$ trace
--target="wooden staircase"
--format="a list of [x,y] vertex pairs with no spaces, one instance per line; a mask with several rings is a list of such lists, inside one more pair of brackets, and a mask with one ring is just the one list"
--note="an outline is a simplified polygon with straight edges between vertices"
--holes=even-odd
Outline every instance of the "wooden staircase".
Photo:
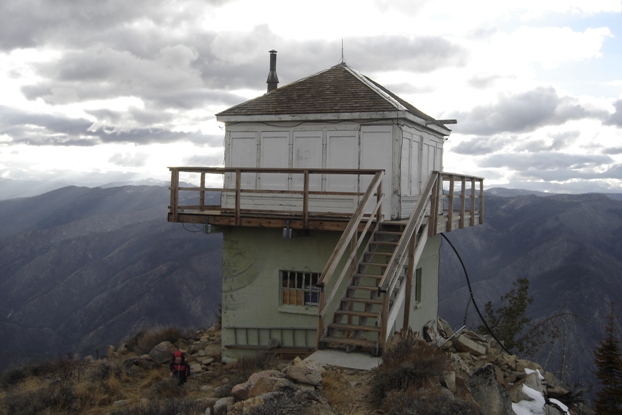
[[[410,319],[413,277],[428,238],[438,234],[484,223],[483,179],[432,171],[408,219],[397,221],[383,221],[380,207],[384,196],[381,190],[382,174],[378,173],[373,179],[336,246],[317,284],[320,289],[317,340],[317,348],[335,347],[344,348],[348,351],[358,348],[370,350],[374,356],[380,355],[395,330],[408,327]],[[404,322],[396,321],[401,314]],[[443,190],[446,183],[448,190]]]
[[[326,333],[320,340],[320,348],[329,347],[345,348],[347,352],[359,348],[371,351],[374,356],[379,354],[379,342],[382,331],[382,313],[385,306],[385,294],[380,289],[380,283],[388,265],[402,236],[406,222],[385,221],[381,223],[373,233],[356,267],[356,271],[352,275],[338,308],[334,313],[333,322],[328,325]],[[403,280],[405,270],[401,270],[399,279]]]

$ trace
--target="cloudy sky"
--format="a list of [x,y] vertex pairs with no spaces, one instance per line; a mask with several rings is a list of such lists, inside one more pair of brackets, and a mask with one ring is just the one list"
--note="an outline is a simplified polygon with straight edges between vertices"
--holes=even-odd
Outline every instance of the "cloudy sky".
[[500,186],[557,192],[622,192],[622,0],[435,0],[316,0],[312,2],[265,0],[4,0],[0,1],[0,179],[65,180],[72,183],[92,184],[149,178],[169,180],[167,166],[196,165],[223,165],[223,125],[215,121],[215,113],[265,92],[270,49],[278,50],[278,74],[281,86],[340,63],[343,52],[347,64],[380,83],[433,117],[458,119],[445,148],[445,170],[486,177],[486,187]]

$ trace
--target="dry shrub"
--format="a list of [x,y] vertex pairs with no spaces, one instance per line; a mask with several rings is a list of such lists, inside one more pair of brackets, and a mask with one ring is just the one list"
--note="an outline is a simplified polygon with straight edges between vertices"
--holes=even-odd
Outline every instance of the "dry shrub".
[[460,399],[455,397],[450,392],[439,387],[436,388],[420,389],[411,388],[405,391],[393,391],[388,394],[385,407],[387,415],[445,415],[449,414],[472,415],[481,415],[479,409],[475,403]]
[[79,410],[80,400],[76,395],[72,382],[57,382],[45,387],[24,392],[15,390],[6,395],[4,401],[4,409],[8,415],[28,415],[40,413],[46,409],[54,413],[70,413]]
[[173,378],[168,378],[154,383],[150,386],[149,390],[148,395],[151,399],[166,399],[179,398],[184,397],[187,393],[187,389],[184,387],[179,385],[177,380]]
[[49,360],[34,364],[28,364],[8,369],[0,379],[0,386],[5,389],[16,385],[30,377],[44,377],[48,376],[63,380],[70,380],[78,377],[84,364],[78,360],[73,356],[60,356],[56,359]]
[[167,399],[152,401],[146,404],[142,404],[133,406],[112,412],[112,415],[169,415],[173,414],[196,415],[203,415],[207,409],[205,404],[194,400],[184,399]]
[[259,353],[254,355],[240,358],[235,365],[235,369],[243,375],[247,377],[256,372],[265,370],[276,369],[281,361],[273,354],[267,353]]
[[152,370],[146,377],[145,381],[140,385],[141,389],[148,389],[155,383],[162,381],[163,377],[159,370]]
[[339,373],[332,371],[326,373],[322,378],[322,383],[323,395],[331,406],[341,405],[349,401],[348,395],[343,392],[344,387],[348,387],[349,385],[347,380]]
[[[375,369],[372,378],[372,397],[376,403],[381,403],[391,391],[405,391],[410,388],[418,388],[434,386],[439,384],[439,377],[449,369],[449,360],[445,353],[421,341],[416,341],[406,352],[404,347],[398,345],[401,351],[397,353],[391,352],[384,354],[382,364]],[[410,342],[404,338],[403,342]]]
[[181,338],[185,337],[185,331],[177,327],[170,326],[168,327],[157,327],[149,329],[145,329],[140,331],[132,337],[126,342],[126,346],[129,350],[138,354],[144,354],[148,353],[157,345],[165,341],[173,343],[177,342]]

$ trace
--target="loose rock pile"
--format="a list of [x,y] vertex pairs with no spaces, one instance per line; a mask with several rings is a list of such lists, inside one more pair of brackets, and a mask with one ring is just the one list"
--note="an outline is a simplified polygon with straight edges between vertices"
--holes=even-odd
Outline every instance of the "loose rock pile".
[[509,354],[490,336],[483,336],[469,330],[463,330],[455,334],[447,323],[439,318],[440,328],[448,339],[438,338],[437,343],[450,355],[456,378],[461,379],[465,382],[473,398],[480,406],[484,414],[513,414],[514,410],[519,411],[521,407],[532,407],[534,413],[544,413],[552,415],[577,414],[589,414],[593,413],[587,405],[579,405],[575,408],[569,409],[560,401],[569,400],[571,392],[569,387],[560,382],[552,373],[544,371],[540,364],[519,358],[515,355]]

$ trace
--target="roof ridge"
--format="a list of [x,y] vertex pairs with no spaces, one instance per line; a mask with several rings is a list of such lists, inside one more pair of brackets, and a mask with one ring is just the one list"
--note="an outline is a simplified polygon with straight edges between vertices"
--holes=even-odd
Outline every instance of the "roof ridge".
[[337,66],[341,66],[354,75],[358,79],[383,98],[396,108],[396,110],[405,111],[409,109],[400,103],[400,102],[389,94],[384,90],[378,86],[380,84],[377,84],[369,78],[347,64],[348,63],[343,62],[343,65],[335,65]]

